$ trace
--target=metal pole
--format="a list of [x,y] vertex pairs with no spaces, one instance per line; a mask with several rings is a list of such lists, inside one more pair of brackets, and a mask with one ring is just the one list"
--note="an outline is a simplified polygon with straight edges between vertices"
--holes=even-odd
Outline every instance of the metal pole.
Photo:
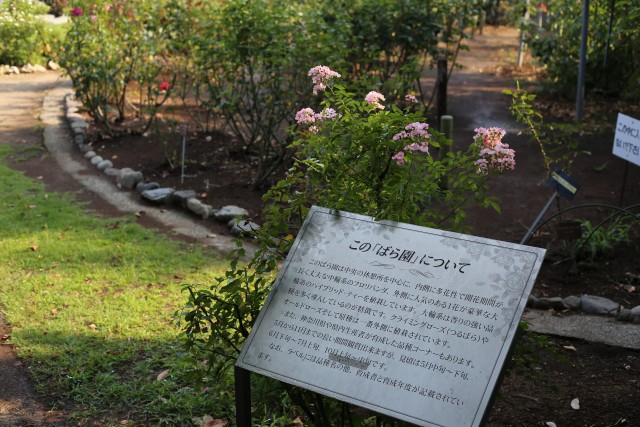
[[251,427],[251,396],[250,375],[250,371],[244,369],[237,366],[234,367],[235,387],[236,413],[236,427]]
[[[453,116],[449,115],[444,115],[440,117],[440,132],[448,139],[452,140],[453,134]],[[439,149],[439,159],[442,161],[447,155],[450,150],[450,146],[441,145]],[[448,190],[448,180],[446,176],[440,179],[439,188],[442,190]]]
[[182,145],[181,166],[181,183],[184,183],[185,169],[185,164],[186,144],[186,140],[188,128],[188,124],[183,124],[182,127]]
[[439,58],[437,62],[437,114],[439,118],[447,114],[447,58]]
[[582,30],[580,48],[580,56],[576,101],[576,122],[581,122],[583,117],[584,103],[584,91],[587,48],[588,26],[589,4],[589,0],[583,0],[582,25]]
[[625,161],[625,166],[621,191],[620,198],[620,207],[624,207],[624,197],[626,189],[626,185],[628,176],[629,165],[630,161]]
[[517,59],[517,66],[519,67],[523,65],[524,53],[525,48],[524,37],[524,27],[528,22],[530,17],[529,8],[529,0],[526,0],[525,7],[524,21],[523,22],[520,33],[519,47]]
[[545,214],[550,207],[553,202],[557,197],[558,193],[554,191],[553,195],[551,197],[546,204],[533,223],[527,231],[527,232],[523,238],[520,242],[520,244],[525,244],[529,239],[535,230],[538,224]]

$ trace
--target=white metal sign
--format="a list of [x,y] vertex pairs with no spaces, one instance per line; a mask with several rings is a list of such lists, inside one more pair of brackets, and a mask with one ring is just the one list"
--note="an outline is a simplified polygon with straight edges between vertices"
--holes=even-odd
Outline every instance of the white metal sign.
[[639,166],[640,166],[640,121],[625,115],[619,112],[616,127],[613,149],[613,154]]
[[422,426],[479,426],[488,406],[545,253],[542,249],[399,223],[376,221],[369,217],[314,207],[309,214],[237,361],[239,367],[268,376]]

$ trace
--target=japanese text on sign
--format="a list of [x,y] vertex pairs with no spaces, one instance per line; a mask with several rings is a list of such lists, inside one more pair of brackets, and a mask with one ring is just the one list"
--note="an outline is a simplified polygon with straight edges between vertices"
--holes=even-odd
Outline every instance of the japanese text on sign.
[[619,112],[616,126],[616,130],[614,138],[613,154],[635,164],[640,166],[640,121],[620,113]]
[[[302,228],[237,362],[238,366],[423,426],[442,426],[479,425],[506,356],[544,254],[544,250],[403,224],[374,222],[371,218],[314,207]],[[389,392],[398,397],[391,400]]]

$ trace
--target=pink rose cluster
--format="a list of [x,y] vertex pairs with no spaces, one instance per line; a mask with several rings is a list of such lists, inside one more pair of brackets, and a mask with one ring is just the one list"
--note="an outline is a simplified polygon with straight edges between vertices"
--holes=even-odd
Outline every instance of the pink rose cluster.
[[365,97],[365,101],[369,104],[375,106],[373,107],[378,109],[382,109],[386,108],[379,102],[381,101],[385,101],[386,99],[383,95],[377,92],[373,91],[370,91]]
[[340,78],[341,76],[339,73],[332,71],[329,67],[320,65],[321,66],[316,66],[310,69],[307,75],[312,78],[312,81],[314,85],[313,90],[313,94],[317,95],[318,91],[325,90],[330,80],[334,78]]
[[309,131],[315,134],[318,130],[316,124],[319,124],[327,120],[331,120],[337,117],[337,113],[334,109],[330,108],[325,108],[321,113],[317,113],[311,108],[304,108],[296,113],[295,118],[296,122],[300,125],[309,125]]
[[498,171],[511,170],[515,169],[515,151],[509,148],[508,144],[502,142],[502,138],[506,135],[506,131],[498,127],[492,127],[487,129],[483,128],[479,128],[475,129],[474,142],[480,147],[479,158],[475,163],[478,168],[478,173],[483,174],[487,174],[490,169],[494,169]]
[[431,136],[428,132],[429,125],[427,123],[419,122],[415,122],[406,126],[405,129],[393,136],[392,140],[396,141],[406,139],[419,140],[407,145],[402,150],[395,154],[392,158],[400,166],[404,164],[405,160],[405,151],[418,151],[428,153],[429,142],[427,140]]

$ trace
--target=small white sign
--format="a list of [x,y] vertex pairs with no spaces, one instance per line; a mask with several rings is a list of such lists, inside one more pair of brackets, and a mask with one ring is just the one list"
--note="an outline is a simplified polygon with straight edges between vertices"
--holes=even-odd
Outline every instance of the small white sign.
[[618,116],[613,148],[613,154],[639,166],[640,166],[640,121],[625,115],[619,112]]
[[309,213],[266,302],[236,363],[240,367],[418,425],[448,427],[479,426],[490,402],[545,252],[541,249],[400,223],[376,221],[369,217],[315,207]]

